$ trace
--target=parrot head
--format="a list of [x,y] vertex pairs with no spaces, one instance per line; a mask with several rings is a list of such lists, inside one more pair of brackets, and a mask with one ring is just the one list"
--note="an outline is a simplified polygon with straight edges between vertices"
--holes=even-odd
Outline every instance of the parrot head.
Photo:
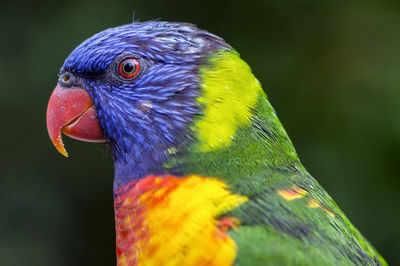
[[170,148],[192,139],[188,127],[202,112],[201,108],[197,100],[200,94],[202,80],[199,76],[200,68],[209,64],[208,57],[218,51],[232,51],[231,47],[218,37],[187,23],[172,23],[156,21],[138,22],[105,30],[91,37],[78,46],[66,59],[60,71],[58,83],[49,101],[47,113],[47,125],[50,138],[59,152],[67,156],[61,136],[61,132],[75,139],[92,142],[106,142],[112,150],[116,171],[121,175],[134,172],[138,175],[162,163]]

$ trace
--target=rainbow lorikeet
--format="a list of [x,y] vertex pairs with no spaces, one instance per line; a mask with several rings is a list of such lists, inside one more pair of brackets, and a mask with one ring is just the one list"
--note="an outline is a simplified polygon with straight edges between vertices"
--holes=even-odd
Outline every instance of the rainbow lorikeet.
[[47,112],[47,124],[50,137],[58,151],[67,156],[61,137],[61,133],[77,139],[92,142],[105,142],[111,149],[115,168],[114,191],[117,261],[118,265],[349,265],[381,265],[387,263],[374,248],[349,221],[328,194],[305,169],[259,82],[237,52],[221,38],[191,24],[150,21],[134,23],[105,30],[84,41],[66,59],[61,69],[58,83],[50,99]]

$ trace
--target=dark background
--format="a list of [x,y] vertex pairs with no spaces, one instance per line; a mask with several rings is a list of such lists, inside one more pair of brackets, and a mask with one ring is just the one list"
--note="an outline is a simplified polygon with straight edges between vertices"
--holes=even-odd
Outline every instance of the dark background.
[[111,265],[115,263],[112,188],[113,169],[110,153],[103,145],[84,143],[64,138],[70,158],[66,159],[55,150],[47,136],[45,121],[46,104],[57,79],[58,71],[67,55],[82,41],[103,29],[131,22],[133,10],[140,21],[158,18],[167,20],[192,22],[222,37],[238,50],[260,80],[306,167],[327,190],[356,226],[375,246],[392,265],[400,265],[399,153],[400,149],[400,1],[313,1],[309,0],[243,1],[110,1],[97,1],[51,1],[47,2],[11,1],[1,6],[0,79],[1,143],[0,164],[0,265]]

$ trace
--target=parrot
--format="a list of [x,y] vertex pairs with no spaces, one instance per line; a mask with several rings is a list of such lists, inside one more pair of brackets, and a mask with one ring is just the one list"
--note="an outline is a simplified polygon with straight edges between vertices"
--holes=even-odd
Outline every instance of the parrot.
[[111,150],[114,166],[113,191],[116,243],[116,265],[371,265],[387,265],[386,261],[349,220],[329,195],[304,167],[265,92],[249,66],[234,48],[221,38],[190,23],[151,20],[143,22],[135,21],[129,24],[106,29],[92,36],[76,47],[65,60],[60,70],[57,84],[50,97],[47,108],[46,120],[49,137],[56,149],[64,156],[68,156],[62,140],[62,134],[81,141],[104,143]]

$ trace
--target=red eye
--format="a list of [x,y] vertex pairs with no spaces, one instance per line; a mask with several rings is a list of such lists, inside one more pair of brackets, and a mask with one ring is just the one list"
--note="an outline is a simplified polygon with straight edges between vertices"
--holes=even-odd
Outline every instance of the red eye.
[[126,79],[129,79],[135,76],[139,73],[140,67],[139,61],[137,59],[133,58],[126,58],[120,63],[119,68],[119,72],[122,77]]

